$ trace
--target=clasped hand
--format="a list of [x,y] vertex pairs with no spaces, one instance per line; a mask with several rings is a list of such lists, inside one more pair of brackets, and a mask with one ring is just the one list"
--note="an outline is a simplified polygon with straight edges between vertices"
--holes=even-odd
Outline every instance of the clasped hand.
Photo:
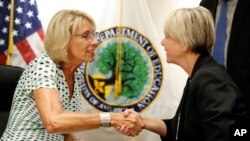
[[145,125],[144,126],[143,118],[140,114],[136,112],[131,109],[127,109],[129,110],[125,110],[123,113],[124,118],[124,122],[121,124],[117,126],[115,126],[116,130],[121,133],[128,136],[134,136],[132,137],[139,135],[140,131],[141,132]]

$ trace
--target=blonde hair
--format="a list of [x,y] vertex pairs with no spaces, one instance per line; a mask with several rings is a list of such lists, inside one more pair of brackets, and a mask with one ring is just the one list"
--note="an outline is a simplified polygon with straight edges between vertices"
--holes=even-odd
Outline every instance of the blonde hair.
[[214,42],[215,38],[215,34],[214,23],[213,18],[210,12],[206,8],[200,7],[197,7],[193,8],[184,8],[178,9],[172,12],[167,18],[165,22],[164,28],[164,32],[165,36],[174,39],[180,43],[188,46],[193,52],[202,54],[206,54],[210,52]]
[[67,47],[69,43],[72,36],[72,33],[76,31],[79,28],[81,28],[82,22],[84,20],[86,20],[91,23],[94,27],[95,29],[95,23],[91,17],[85,13],[81,11],[77,10],[62,10],[58,12],[52,17],[52,18],[49,24],[46,32],[45,41],[45,50],[46,52],[56,64],[62,61],[65,61],[67,56]]

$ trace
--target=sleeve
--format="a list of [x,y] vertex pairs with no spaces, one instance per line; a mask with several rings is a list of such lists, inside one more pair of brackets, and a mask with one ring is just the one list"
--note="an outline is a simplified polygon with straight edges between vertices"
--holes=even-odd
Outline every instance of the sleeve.
[[174,141],[174,135],[175,137],[174,128],[174,124],[173,119],[165,119],[167,120],[163,120],[163,121],[165,124],[167,128],[167,132],[166,136],[160,136],[161,140],[164,141]]
[[28,95],[32,94],[32,91],[39,88],[52,88],[57,89],[56,81],[56,65],[51,61],[45,60],[39,59],[41,60],[35,60],[27,69],[25,73],[26,77],[25,83],[24,88],[25,86],[26,94]]
[[196,79],[205,78],[201,81],[195,81],[199,83],[197,89],[198,93],[196,96],[196,100],[198,105],[198,109],[200,112],[202,120],[202,125],[204,130],[205,136],[206,141],[228,141],[230,136],[230,127],[234,124],[235,120],[235,116],[237,104],[237,99],[239,94],[236,86],[232,81],[228,74],[222,69],[208,69],[200,71],[198,78]]

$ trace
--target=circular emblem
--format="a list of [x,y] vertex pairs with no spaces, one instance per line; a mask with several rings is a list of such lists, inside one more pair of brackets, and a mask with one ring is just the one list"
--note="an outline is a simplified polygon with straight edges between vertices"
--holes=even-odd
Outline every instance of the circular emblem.
[[157,95],[160,89],[162,81],[162,65],[158,55],[150,41],[144,36],[132,28],[124,27],[116,27],[105,30],[99,33],[97,37],[100,43],[95,51],[95,62],[88,63],[84,66],[85,74],[85,81],[82,86],[83,87],[82,92],[83,97],[93,106],[102,111],[119,112],[129,108],[139,112],[141,111],[151,104]]

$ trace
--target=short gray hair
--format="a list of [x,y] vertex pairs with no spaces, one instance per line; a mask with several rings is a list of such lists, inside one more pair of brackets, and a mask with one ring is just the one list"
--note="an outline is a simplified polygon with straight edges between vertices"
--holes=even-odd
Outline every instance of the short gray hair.
[[165,22],[164,28],[164,32],[165,36],[174,39],[180,43],[186,45],[195,53],[205,54],[210,53],[212,47],[214,43],[215,37],[214,21],[210,11],[203,7],[195,7],[193,8],[184,8],[178,9],[172,12],[167,18]]

